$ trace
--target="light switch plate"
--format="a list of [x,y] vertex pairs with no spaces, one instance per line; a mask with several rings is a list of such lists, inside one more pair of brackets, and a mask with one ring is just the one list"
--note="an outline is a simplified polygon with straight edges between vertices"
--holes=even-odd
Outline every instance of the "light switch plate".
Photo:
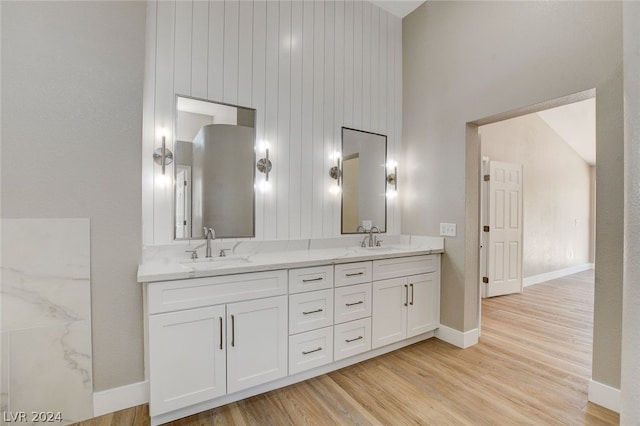
[[440,236],[444,236],[455,237],[456,235],[456,224],[454,223],[440,223]]

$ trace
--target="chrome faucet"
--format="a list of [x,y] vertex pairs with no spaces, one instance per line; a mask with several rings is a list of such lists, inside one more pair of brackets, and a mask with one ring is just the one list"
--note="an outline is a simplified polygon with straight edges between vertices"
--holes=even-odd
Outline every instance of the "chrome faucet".
[[215,239],[215,232],[213,228],[210,228],[204,227],[204,235],[206,239],[206,258],[210,258],[212,257],[211,246],[211,240]]
[[361,247],[370,247],[377,246],[378,244],[376,236],[374,234],[374,228],[376,232],[376,233],[380,234],[380,229],[376,226],[374,226],[370,228],[368,235],[364,237],[363,241],[361,243]]
[[372,226],[369,231],[369,239],[368,244],[369,242],[369,247],[372,247],[377,245],[377,239],[375,235],[373,234],[374,228],[378,234],[380,233],[380,229],[376,226]]

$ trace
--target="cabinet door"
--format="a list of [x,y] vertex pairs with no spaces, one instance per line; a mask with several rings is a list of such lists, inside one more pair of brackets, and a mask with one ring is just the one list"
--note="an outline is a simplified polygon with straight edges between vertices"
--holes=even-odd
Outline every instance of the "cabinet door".
[[407,324],[407,309],[408,283],[406,278],[398,278],[374,282],[373,286],[372,329],[372,348],[375,348],[399,341],[406,338]]
[[225,305],[154,315],[149,316],[150,390],[150,415],[153,416],[218,397],[226,394],[226,376],[224,334],[223,322],[225,317]]
[[227,305],[227,371],[228,393],[234,392],[251,387],[283,377],[287,375],[287,296],[274,297],[230,304]]
[[408,324],[407,337],[411,337],[433,330],[439,326],[439,280],[436,273],[430,273],[408,277],[409,289]]

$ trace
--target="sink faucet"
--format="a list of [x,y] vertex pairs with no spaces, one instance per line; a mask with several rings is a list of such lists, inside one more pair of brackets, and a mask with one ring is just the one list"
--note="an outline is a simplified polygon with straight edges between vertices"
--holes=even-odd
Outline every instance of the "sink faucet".
[[377,239],[375,235],[373,234],[374,228],[378,234],[380,233],[380,229],[376,226],[372,226],[369,231],[369,247],[371,247],[375,246],[377,242],[376,239]]
[[361,247],[372,247],[377,245],[376,237],[374,234],[374,228],[376,232],[376,233],[380,234],[380,229],[376,226],[374,226],[370,228],[369,233],[363,240],[361,243]]
[[210,258],[212,257],[211,246],[211,240],[215,239],[215,231],[211,228],[204,227],[204,235],[206,239],[206,258]]

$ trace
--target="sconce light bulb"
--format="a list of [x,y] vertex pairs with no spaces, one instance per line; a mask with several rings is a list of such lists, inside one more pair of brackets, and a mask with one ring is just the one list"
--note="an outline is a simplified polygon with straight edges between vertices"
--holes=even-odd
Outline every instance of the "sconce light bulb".
[[167,137],[168,135],[168,131],[166,127],[162,127],[160,133],[162,137]]
[[268,181],[262,181],[260,187],[262,192],[266,192],[270,191],[271,187],[271,183]]
[[386,167],[391,170],[395,169],[398,165],[397,161],[393,160],[387,162]]
[[341,187],[336,185],[330,188],[329,191],[332,194],[336,194],[336,195],[341,193]]
[[158,177],[158,183],[159,187],[164,189],[169,187],[171,182],[171,177],[167,174],[159,174]]
[[333,154],[333,155],[332,159],[339,160],[337,159],[341,159],[341,152],[337,151],[336,150]]
[[387,196],[387,198],[392,199],[396,197],[397,195],[397,191],[393,190],[388,190],[386,194]]
[[269,149],[269,145],[267,141],[265,140],[263,140],[259,142],[257,147],[259,152],[264,153]]

